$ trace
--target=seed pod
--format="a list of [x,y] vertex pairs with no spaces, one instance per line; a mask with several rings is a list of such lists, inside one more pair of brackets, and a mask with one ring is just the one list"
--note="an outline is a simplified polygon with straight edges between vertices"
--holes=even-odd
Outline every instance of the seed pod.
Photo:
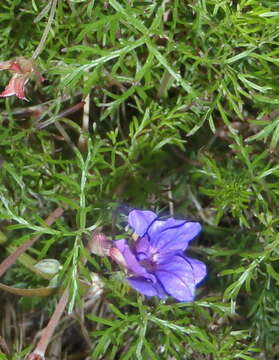
[[62,267],[59,261],[55,259],[44,259],[35,264],[35,267],[42,272],[47,274],[51,274],[53,275],[57,274]]

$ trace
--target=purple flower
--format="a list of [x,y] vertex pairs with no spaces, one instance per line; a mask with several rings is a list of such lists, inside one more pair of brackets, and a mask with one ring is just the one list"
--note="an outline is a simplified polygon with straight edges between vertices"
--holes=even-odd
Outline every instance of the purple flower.
[[121,261],[128,270],[131,276],[127,279],[130,285],[139,292],[147,296],[157,296],[162,299],[170,295],[179,301],[193,301],[195,293],[195,288],[203,279],[206,275],[206,265],[200,261],[185,256],[183,252],[187,248],[188,244],[200,232],[201,228],[200,223],[170,218],[166,220],[160,220],[156,214],[151,211],[146,211],[134,210],[129,213],[128,220],[129,224],[139,237],[131,248],[124,239],[120,240],[114,242],[114,248],[121,258]]

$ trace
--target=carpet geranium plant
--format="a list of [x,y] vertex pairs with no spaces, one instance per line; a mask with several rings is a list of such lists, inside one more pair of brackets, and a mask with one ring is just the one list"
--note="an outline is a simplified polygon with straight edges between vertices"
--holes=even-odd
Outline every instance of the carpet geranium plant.
[[54,359],[99,360],[278,360],[279,306],[279,219],[278,215],[279,193],[279,57],[279,1],[271,0],[98,0],[0,0],[0,356],[0,360],[50,360]]

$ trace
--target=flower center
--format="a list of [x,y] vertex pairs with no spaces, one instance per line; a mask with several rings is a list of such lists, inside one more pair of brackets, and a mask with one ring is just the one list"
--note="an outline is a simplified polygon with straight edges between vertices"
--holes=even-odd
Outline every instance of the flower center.
[[156,263],[153,261],[149,259],[143,259],[145,260],[141,260],[140,263],[147,271],[152,272],[155,270]]

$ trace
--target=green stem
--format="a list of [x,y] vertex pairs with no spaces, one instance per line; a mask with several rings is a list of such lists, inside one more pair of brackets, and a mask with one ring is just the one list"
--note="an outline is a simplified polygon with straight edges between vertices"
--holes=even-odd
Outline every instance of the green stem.
[[35,60],[42,51],[44,47],[47,37],[50,31],[51,27],[53,21],[58,0],[53,0],[52,3],[49,18],[43,34],[39,44],[34,52],[31,58]]

